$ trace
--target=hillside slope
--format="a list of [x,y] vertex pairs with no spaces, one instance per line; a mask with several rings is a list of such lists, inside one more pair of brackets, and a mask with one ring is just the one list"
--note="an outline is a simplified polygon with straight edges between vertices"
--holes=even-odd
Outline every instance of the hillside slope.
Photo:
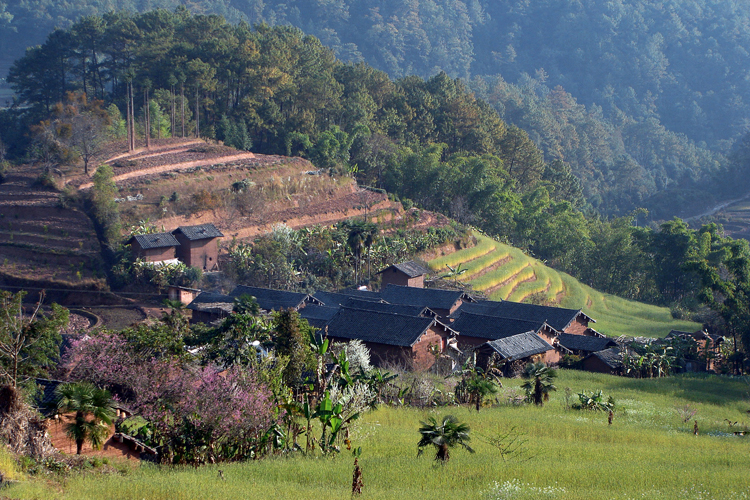
[[0,284],[52,288],[100,289],[106,286],[104,280],[104,269],[99,242],[92,222],[82,210],[74,206],[69,206],[57,191],[37,184],[41,169],[26,166],[10,171],[0,186],[0,279]]
[[449,272],[448,265],[458,272],[465,270],[457,279],[486,294],[491,300],[508,300],[522,302],[532,300],[555,304],[565,308],[581,309],[596,320],[595,329],[609,336],[629,335],[636,336],[663,337],[672,329],[692,331],[700,328],[700,324],[673,319],[668,308],[649,305],[602,293],[581,283],[571,276],[548,267],[541,262],[524,254],[521,250],[496,241],[476,232],[477,242],[475,246],[450,253],[432,259],[428,263],[433,270]]
[[[226,240],[251,238],[268,230],[278,222],[296,228],[316,224],[331,224],[366,212],[382,219],[397,218],[401,204],[391,202],[384,193],[359,188],[351,177],[332,177],[319,171],[308,161],[301,158],[241,152],[229,147],[192,140],[169,139],[155,142],[150,150],[138,150],[125,154],[114,144],[112,156],[106,160],[113,166],[114,178],[119,194],[121,216],[126,227],[146,220],[167,232],[183,225],[213,223],[225,234]],[[83,175],[68,180],[70,184],[78,186],[81,192],[91,188],[91,181]]]

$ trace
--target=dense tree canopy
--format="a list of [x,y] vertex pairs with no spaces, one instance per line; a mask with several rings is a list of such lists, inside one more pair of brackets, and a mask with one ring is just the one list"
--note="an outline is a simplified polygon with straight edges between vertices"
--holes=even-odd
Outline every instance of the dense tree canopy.
[[[750,7],[742,2],[710,2],[705,0],[649,2],[642,0],[615,2],[545,0],[531,3],[524,0],[448,0],[311,2],[296,0],[198,1],[189,3],[192,12],[220,14],[230,21],[294,26],[316,37],[342,61],[367,63],[395,78],[430,77],[442,71],[452,78],[486,78],[489,83],[472,85],[511,123],[525,129],[549,160],[561,159],[571,164],[573,173],[583,182],[590,204],[603,213],[623,215],[637,206],[647,206],[658,220],[709,206],[715,198],[741,189],[718,171],[732,144],[746,132],[750,104],[747,72]],[[238,32],[208,21],[203,35],[191,38],[177,54],[168,47],[182,31],[162,13],[141,22],[126,14],[105,14],[113,8],[133,12],[143,8],[176,9],[179,1],[157,0],[143,4],[126,1],[80,3],[33,1],[0,3],[0,74],[29,46],[51,64],[40,66],[27,59],[19,77],[34,83],[20,96],[50,105],[62,99],[72,71],[91,97],[103,97],[108,80],[124,78],[122,71],[134,61],[134,42],[148,29],[149,63],[168,55],[167,69],[184,65],[180,72],[163,76],[174,80],[173,88],[201,86],[207,100],[235,101],[229,107],[264,108],[256,119],[271,126],[289,115],[277,96],[248,97],[241,88],[256,84],[270,93],[288,72],[243,74],[242,64],[213,73],[209,68],[237,48],[233,55],[264,60],[284,42],[267,52]],[[371,117],[383,103],[357,86],[347,88],[344,108],[354,113],[354,120]],[[320,75],[307,81],[321,91],[310,106],[337,101],[341,87],[324,85],[328,72],[322,65]],[[230,119],[216,135],[243,149],[249,143],[238,122],[227,140],[225,131],[235,126]],[[108,61],[102,45],[115,42],[117,55]],[[279,137],[265,133],[260,143],[287,138],[283,131]],[[69,56],[85,56],[89,62],[70,65]],[[64,28],[46,41],[43,37],[56,27]],[[150,75],[157,89],[167,85]],[[217,102],[216,113],[228,109]],[[236,83],[222,90],[228,78]],[[206,55],[195,55],[197,45]],[[703,188],[711,181],[711,194]],[[338,119],[343,130],[352,130]],[[270,86],[259,81],[270,78]]]

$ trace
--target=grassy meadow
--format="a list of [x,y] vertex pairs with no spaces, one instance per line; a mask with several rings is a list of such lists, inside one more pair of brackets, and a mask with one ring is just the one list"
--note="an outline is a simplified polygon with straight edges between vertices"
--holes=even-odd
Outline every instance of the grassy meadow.
[[581,309],[598,322],[592,326],[597,330],[612,337],[621,335],[663,337],[672,329],[690,331],[699,329],[700,325],[693,322],[673,319],[668,308],[655,306],[624,299],[600,292],[579,282],[571,276],[548,267],[538,260],[525,255],[521,250],[496,241],[476,232],[478,242],[476,246],[433,259],[428,264],[435,271],[447,271],[446,265],[466,269],[459,280],[486,294],[493,300],[508,300],[523,302],[533,295],[542,294],[547,301],[558,303],[562,308]]
[[[508,405],[508,397],[520,392],[520,379],[505,380],[497,404],[478,413],[462,406],[427,409],[381,407],[358,422],[352,433],[353,446],[362,446],[363,499],[642,499],[750,499],[750,436],[738,437],[729,432],[750,426],[750,386],[747,380],[705,375],[685,375],[664,379],[634,380],[599,374],[562,370],[556,384],[559,389],[543,407]],[[209,499],[350,499],[353,457],[345,452],[334,458],[277,457],[252,462],[193,468],[172,468],[144,465],[124,475],[88,473],[60,480],[32,479],[2,490],[0,496],[24,499],[162,499],[166,500]],[[474,454],[455,448],[447,465],[437,465],[430,450],[416,459],[419,421],[431,416],[453,414],[470,425]],[[567,409],[566,394],[597,389],[615,397],[618,406],[612,427],[607,425],[607,414]],[[486,439],[509,431],[525,440],[521,456],[504,457]],[[693,421],[683,422],[683,411],[695,410],[700,434],[693,436]],[[730,429],[725,419],[738,423]],[[218,469],[223,470],[224,480],[219,477]]]

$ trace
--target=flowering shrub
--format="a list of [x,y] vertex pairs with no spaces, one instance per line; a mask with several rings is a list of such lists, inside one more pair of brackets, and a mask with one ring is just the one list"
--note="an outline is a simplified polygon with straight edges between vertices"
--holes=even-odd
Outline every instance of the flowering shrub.
[[194,368],[180,363],[177,358],[168,356],[144,360],[131,350],[124,338],[118,334],[105,332],[91,337],[85,337],[73,342],[65,358],[65,366],[71,379],[84,379],[108,388],[149,423],[151,440],[149,444],[159,449],[161,461],[172,463],[209,463],[253,457],[258,451],[256,445],[264,431],[276,421],[271,391],[251,373],[237,366],[221,372],[214,367]]

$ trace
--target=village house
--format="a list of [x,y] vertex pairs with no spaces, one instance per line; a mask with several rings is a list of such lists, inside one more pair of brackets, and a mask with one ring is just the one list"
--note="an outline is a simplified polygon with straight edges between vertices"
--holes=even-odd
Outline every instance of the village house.
[[382,270],[377,274],[381,274],[381,288],[385,288],[389,284],[420,288],[424,288],[424,277],[432,271],[413,261],[401,263],[392,265]]
[[179,243],[177,251],[177,257],[186,265],[192,267],[196,267],[205,271],[213,271],[218,270],[218,239],[224,235],[211,223],[192,226],[181,226],[171,232]]
[[350,308],[380,312],[400,314],[408,316],[416,316],[438,318],[437,314],[426,306],[401,304],[392,304],[382,300],[378,301],[366,300],[351,297],[342,305]]
[[380,291],[380,297],[387,302],[393,304],[397,304],[419,306],[427,307],[447,321],[448,316],[459,308],[462,304],[475,301],[475,299],[467,293],[462,291],[449,290],[430,288],[418,288],[389,284]]
[[526,363],[530,362],[545,361],[546,354],[554,349],[551,345],[534,332],[530,331],[487,342],[481,345],[475,350],[476,365],[486,371],[495,366],[499,366],[504,376],[511,377],[521,372]]
[[329,321],[336,315],[340,308],[338,305],[332,307],[314,304],[309,304],[299,310],[300,317],[308,321],[308,324],[320,330],[324,330]]
[[624,366],[622,348],[618,347],[611,347],[601,351],[591,353],[582,360],[582,366],[585,371],[604,373],[616,375],[623,375],[624,371]]
[[232,313],[234,305],[234,298],[226,295],[213,292],[203,291],[191,302],[187,305],[187,309],[192,312],[190,323],[204,323],[209,324],[215,321],[220,320],[228,316]]
[[465,303],[456,311],[452,314],[451,318],[457,318],[464,312],[506,318],[515,318],[546,323],[559,332],[580,335],[603,336],[589,327],[590,322],[595,324],[595,320],[591,318],[580,310],[530,304],[507,301],[479,301]]
[[380,365],[387,363],[404,364],[408,367],[420,370],[431,368],[437,359],[435,349],[439,355],[450,348],[457,333],[446,325],[433,318],[429,318],[341,307],[335,316],[328,322],[326,334],[331,340],[345,342],[355,339],[361,340],[370,350],[374,365]]
[[616,347],[618,344],[613,340],[614,339],[565,333],[561,333],[558,337],[559,344],[569,350],[575,355],[586,356],[591,353],[601,351],[611,347]]
[[130,246],[133,257],[148,262],[176,262],[177,254],[177,248],[180,247],[180,242],[171,233],[153,233],[133,236],[126,242]]
[[190,304],[201,292],[201,290],[192,288],[173,285],[168,287],[168,299],[174,301],[178,301],[185,305]]
[[[35,379],[38,390],[34,403],[35,407],[44,418],[47,433],[53,446],[58,450],[71,454],[76,454],[76,442],[66,434],[66,424],[74,420],[76,413],[58,414],[56,403],[58,397],[56,391],[57,387],[66,382],[46,379]],[[104,442],[101,450],[95,451],[89,442],[85,442],[82,449],[83,453],[130,459],[149,459],[153,460],[157,453],[155,449],[149,447],[132,437],[115,432],[115,426],[110,424],[108,435]],[[114,401],[115,419],[124,419],[132,416],[132,411],[120,403]]]
[[337,292],[318,291],[313,294],[313,296],[326,306],[335,307],[345,305],[350,298],[356,298],[361,300],[376,301],[382,300],[380,293],[368,290],[348,289]]
[[242,285],[237,285],[229,295],[233,299],[246,295],[251,296],[255,298],[260,308],[268,312],[273,311],[279,311],[285,309],[293,309],[299,311],[308,304],[324,305],[322,302],[311,295],[299,292],[295,292],[248,286]]
[[672,330],[666,336],[663,340],[678,339],[690,342],[694,342],[698,356],[703,358],[686,360],[685,371],[714,371],[717,360],[721,358],[721,345],[725,340],[723,336],[710,334],[704,330],[700,330],[693,332],[688,332]]
[[541,357],[541,360],[548,364],[558,364],[562,357],[563,348],[559,345],[557,340],[558,332],[545,322],[523,320],[512,318],[503,318],[479,315],[465,312],[449,326],[459,333],[458,341],[460,350],[475,348],[482,345],[489,341],[497,340],[529,332],[534,333],[551,346]]

